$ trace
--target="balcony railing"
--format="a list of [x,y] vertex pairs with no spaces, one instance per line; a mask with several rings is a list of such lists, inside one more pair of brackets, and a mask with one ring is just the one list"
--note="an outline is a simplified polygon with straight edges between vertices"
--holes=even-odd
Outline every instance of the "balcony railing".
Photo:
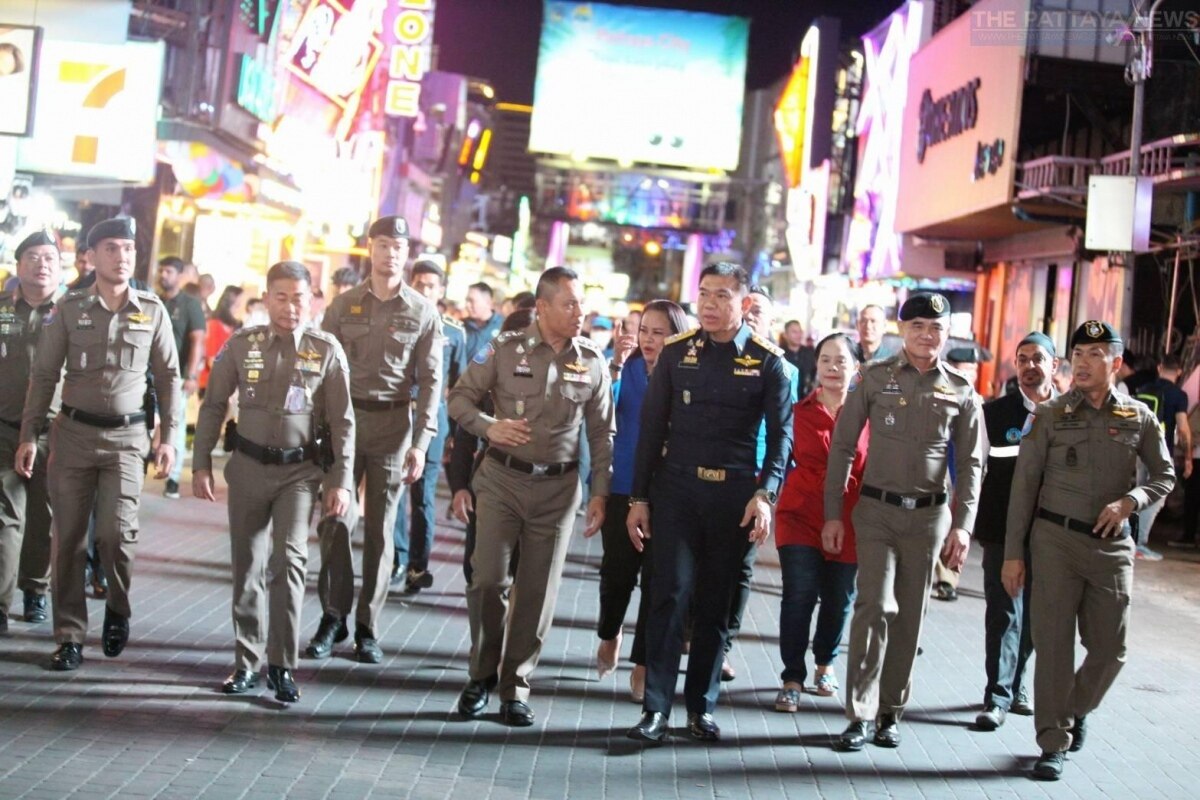
[[[1141,174],[1153,178],[1157,185],[1169,185],[1186,182],[1193,183],[1200,180],[1200,132],[1177,135],[1145,144],[1141,147]],[[1098,174],[1120,176],[1130,174],[1130,150],[1101,158],[1098,163]]]
[[1016,175],[1017,198],[1025,200],[1051,196],[1063,199],[1085,200],[1087,193],[1087,180],[1098,164],[1094,159],[1059,156],[1048,156],[1018,163]]

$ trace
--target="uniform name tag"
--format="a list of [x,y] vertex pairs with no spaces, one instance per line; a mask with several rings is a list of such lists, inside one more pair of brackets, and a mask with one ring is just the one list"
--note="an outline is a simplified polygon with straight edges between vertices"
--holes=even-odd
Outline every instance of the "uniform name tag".
[[698,358],[694,356],[686,356],[679,362],[678,366],[682,368],[694,369],[698,369]]
[[128,330],[133,331],[152,331],[152,325],[147,323],[130,323],[128,326]]
[[935,399],[953,403],[958,401],[957,395],[950,393],[944,393],[935,391],[933,395]]
[[885,387],[881,390],[881,394],[890,395],[898,395],[902,394],[902,390],[898,383],[892,381],[885,385]]
[[743,377],[757,377],[761,376],[761,370],[754,368],[736,368],[732,371],[734,376]]
[[591,384],[591,376],[587,373],[580,373],[564,372],[561,377],[567,382],[587,384]]
[[[531,366],[527,364],[519,364],[514,367],[513,373],[514,377],[533,377],[533,371]],[[573,373],[568,373],[563,376],[568,380],[575,376]]]
[[1054,422],[1053,426],[1055,430],[1064,430],[1085,429],[1088,427],[1086,421],[1080,420],[1060,420]]
[[76,330],[90,330],[94,328],[94,320],[87,317],[83,317],[76,321]]
[[297,369],[302,372],[309,373],[320,373],[320,360],[302,360],[297,361]]

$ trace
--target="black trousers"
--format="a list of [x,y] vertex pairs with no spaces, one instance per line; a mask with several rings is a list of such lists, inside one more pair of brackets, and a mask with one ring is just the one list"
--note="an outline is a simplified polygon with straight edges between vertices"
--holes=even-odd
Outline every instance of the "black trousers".
[[598,637],[603,640],[612,640],[620,633],[634,589],[640,581],[641,586],[634,640],[630,657],[633,664],[645,664],[645,622],[648,615],[650,596],[649,588],[653,569],[650,553],[651,540],[646,541],[643,551],[639,553],[630,542],[626,526],[628,510],[628,495],[613,494],[608,497],[605,521],[602,527],[603,555],[600,572],[600,612],[597,630]]
[[747,551],[740,568],[737,582],[732,594],[728,629],[728,634],[724,648],[724,653],[728,653],[732,647],[734,640],[740,631],[745,610],[750,597],[754,566],[756,562],[758,548],[756,544],[751,544]]
[[1007,711],[1025,683],[1025,668],[1033,649],[1030,615],[1030,588],[1032,584],[1031,564],[1027,549],[1025,558],[1026,566],[1025,592],[1015,599],[1006,592],[1001,580],[1005,546],[1003,542],[981,542],[983,549],[983,566],[985,601],[985,670],[987,682],[984,697],[984,705],[995,705]]
[[684,693],[688,713],[712,713],[719,695],[719,678],[730,615],[731,599],[750,546],[747,529],[738,525],[757,484],[752,478],[715,483],[702,481],[693,475],[678,473],[665,464],[655,476],[651,498],[654,573],[647,629],[645,711],[669,714],[673,703],[684,638],[685,621],[690,607],[694,616]]
[[1184,482],[1184,512],[1182,541],[1197,542],[1197,524],[1200,519],[1200,460],[1192,459],[1193,468],[1191,476]]

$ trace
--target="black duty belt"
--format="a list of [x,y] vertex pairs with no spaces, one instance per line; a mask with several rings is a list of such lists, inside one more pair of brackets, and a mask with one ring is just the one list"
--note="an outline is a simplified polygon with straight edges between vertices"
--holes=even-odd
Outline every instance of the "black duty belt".
[[948,499],[948,493],[943,493],[920,495],[902,495],[888,492],[873,486],[863,485],[861,489],[861,495],[884,502],[888,504],[909,510],[913,510],[933,506],[940,506],[946,503]]
[[143,411],[124,415],[102,415],[89,413],[64,404],[60,410],[63,414],[73,420],[90,426],[102,428],[119,428],[145,422],[147,414]]
[[758,476],[756,470],[735,468],[715,468],[667,463],[664,466],[667,470],[676,474],[692,477],[708,482],[723,482],[733,480],[755,480]]
[[554,477],[562,475],[577,469],[579,461],[573,461],[554,464],[541,464],[528,462],[495,449],[489,448],[486,452],[487,456],[509,468],[535,476],[541,476]]
[[352,398],[351,403],[353,408],[357,410],[368,411],[384,411],[391,410],[408,406],[411,401],[406,399],[391,401],[376,400]]
[[236,450],[265,465],[288,465],[301,463],[314,458],[317,452],[317,444],[311,443],[293,448],[286,448],[268,447],[256,444],[239,435],[236,440],[235,446]]
[[1037,511],[1038,518],[1079,533],[1084,534],[1096,539],[1107,539],[1115,541],[1125,538],[1127,534],[1123,526],[1120,535],[1109,537],[1103,537],[1093,530],[1095,524],[1083,520],[1075,519],[1039,507]]

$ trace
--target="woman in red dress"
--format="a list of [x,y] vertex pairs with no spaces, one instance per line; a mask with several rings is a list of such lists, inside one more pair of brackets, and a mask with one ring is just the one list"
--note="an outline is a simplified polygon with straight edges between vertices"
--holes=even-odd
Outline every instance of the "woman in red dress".
[[782,686],[775,703],[776,711],[797,712],[807,673],[805,662],[814,608],[820,603],[815,632],[811,637],[816,667],[815,692],[822,696],[833,696],[839,689],[833,665],[854,598],[857,567],[854,534],[850,516],[859,496],[868,438],[866,427],[859,440],[845,496],[844,519],[847,534],[840,553],[825,552],[820,536],[825,517],[823,500],[827,462],[834,425],[858,371],[853,342],[843,334],[832,334],[817,345],[817,388],[794,407],[794,467],[788,475],[778,506],[776,536],[783,582],[780,627],[780,646],[783,663]]

